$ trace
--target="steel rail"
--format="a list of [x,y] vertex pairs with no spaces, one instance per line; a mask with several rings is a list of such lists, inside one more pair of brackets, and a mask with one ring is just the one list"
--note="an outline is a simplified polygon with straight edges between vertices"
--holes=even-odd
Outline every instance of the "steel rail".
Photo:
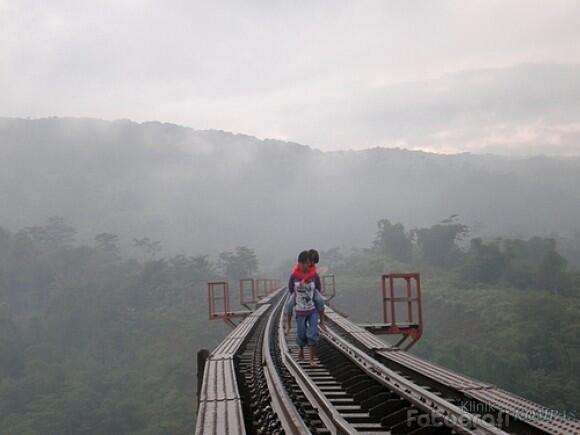
[[382,364],[398,373],[404,372],[407,379],[419,380],[420,385],[433,389],[454,403],[461,402],[463,410],[478,414],[485,411],[485,421],[496,421],[507,433],[524,435],[537,434],[570,435],[580,435],[580,422],[573,415],[558,412],[506,391],[494,385],[474,379],[429,362],[378,340],[375,336],[349,320],[335,309],[327,309],[327,323],[346,340]]
[[467,412],[462,409],[389,369],[372,358],[329,328],[325,331],[321,331],[321,335],[338,350],[347,357],[368,375],[413,404],[418,408],[432,415],[447,426],[451,427],[459,433],[467,435],[509,435],[509,433],[488,423],[477,416]]
[[[320,369],[309,368],[295,359],[285,336],[283,308],[286,300],[284,289],[280,288],[258,302],[259,308],[248,316],[208,357],[204,371],[196,433],[233,433],[313,435],[320,432],[339,435],[365,432],[398,433],[405,423],[413,433],[431,432],[470,435],[507,435],[511,433],[538,433],[537,429],[556,434],[573,434],[574,424],[558,421],[547,429],[534,422],[518,421],[497,427],[478,414],[458,405],[460,395],[492,403],[494,391],[483,384],[465,377],[436,376],[419,370],[417,365],[404,358],[395,359],[396,354],[376,339],[369,339],[365,331],[348,321],[340,323],[340,319],[332,317],[333,310],[327,311],[327,328],[321,331]],[[503,395],[497,400],[503,404],[511,400],[524,400],[497,389]],[[411,411],[418,414],[415,420],[409,415]],[[500,416],[509,411],[498,408]],[[417,421],[425,416],[425,426]]]
[[[279,319],[278,332],[278,342],[282,361],[297,383],[306,397],[313,407],[317,409],[320,418],[330,432],[337,435],[358,433],[354,426],[345,420],[304,371],[297,362],[293,359],[284,334],[284,318],[282,314]],[[287,298],[282,298],[282,304]]]
[[264,373],[271,396],[271,404],[272,408],[276,413],[284,429],[286,434],[307,435],[312,434],[299,414],[294,404],[288,395],[279,374],[272,357],[270,340],[274,331],[273,326],[274,321],[277,311],[284,302],[286,298],[280,298],[275,307],[270,311],[263,338],[262,349],[262,361],[264,368]]

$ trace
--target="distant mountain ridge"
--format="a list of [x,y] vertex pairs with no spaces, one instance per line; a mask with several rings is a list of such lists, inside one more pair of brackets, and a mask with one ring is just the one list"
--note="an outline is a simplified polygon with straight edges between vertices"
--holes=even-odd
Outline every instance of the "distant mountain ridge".
[[107,121],[79,118],[18,119],[0,117],[0,226],[15,229],[44,222],[50,216],[62,216],[88,238],[101,231],[115,232],[128,239],[145,235],[162,241],[166,251],[192,253],[226,249],[238,245],[254,246],[265,260],[293,253],[306,245],[327,248],[335,246],[368,246],[374,234],[376,221],[382,218],[403,222],[407,227],[430,225],[456,212],[476,236],[514,236],[568,234],[578,229],[580,212],[580,159],[543,157],[515,158],[471,154],[443,155],[397,149],[378,149],[324,152],[299,144],[211,130],[199,130],[157,122]]

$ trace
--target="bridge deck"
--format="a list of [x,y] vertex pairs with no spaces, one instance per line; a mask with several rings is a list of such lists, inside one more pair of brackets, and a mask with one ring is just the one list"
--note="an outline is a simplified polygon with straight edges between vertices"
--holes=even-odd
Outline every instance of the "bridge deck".
[[547,433],[561,435],[580,435],[580,422],[557,414],[552,410],[536,403],[506,391],[494,385],[482,382],[429,362],[385,343],[366,330],[340,315],[329,307],[326,314],[338,326],[367,350],[376,352],[382,361],[395,364],[399,368],[414,372],[439,384],[464,394],[467,399],[472,399],[487,406],[501,410],[513,417],[526,421],[527,424]]
[[257,322],[268,310],[269,305],[263,305],[249,315],[215,348],[206,361],[204,372],[203,383],[198,400],[198,413],[196,429],[196,435],[209,434],[222,434],[226,435],[245,434],[244,419],[240,394],[238,388],[237,380],[238,376],[234,362],[234,358],[241,346],[251,333]]
[[[539,434],[580,435],[580,422],[561,416],[542,406],[501,389],[421,359],[385,342],[329,307],[326,312],[328,331],[323,331],[317,367],[309,367],[307,352],[304,361],[297,361],[298,350],[292,339],[283,335],[281,318],[282,304],[282,288],[260,301],[257,309],[245,318],[208,357],[204,371],[203,383],[200,393],[196,434],[297,433],[364,433],[373,434],[406,433],[410,434],[433,433],[441,434],[460,433],[476,435],[485,434]],[[461,405],[467,401],[477,406],[483,405],[498,415],[507,414],[511,419],[495,427],[479,417],[486,411],[472,410]],[[452,426],[420,426],[408,420],[410,413],[441,418]],[[468,423],[452,423],[451,418],[468,418]]]

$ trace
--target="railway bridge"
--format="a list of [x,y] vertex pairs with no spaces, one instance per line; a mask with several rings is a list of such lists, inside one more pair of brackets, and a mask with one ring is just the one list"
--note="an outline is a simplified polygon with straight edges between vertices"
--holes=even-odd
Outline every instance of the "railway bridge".
[[[210,353],[198,353],[198,405],[196,435],[259,434],[448,434],[495,435],[506,434],[529,435],[541,434],[580,435],[580,422],[490,384],[479,381],[428,362],[406,351],[421,335],[422,323],[420,283],[418,274],[383,275],[383,298],[384,324],[358,325],[328,305],[325,313],[326,327],[321,333],[317,367],[310,367],[307,361],[298,361],[293,331],[287,337],[284,333],[283,308],[288,291],[275,280],[241,280],[240,285],[240,303],[248,310],[231,312],[229,304],[229,284],[224,282],[207,284],[211,319],[222,319],[233,327],[231,333]],[[334,295],[334,277],[325,277],[324,283],[328,300]],[[382,333],[400,335],[396,344],[389,344],[375,335]],[[397,293],[396,279],[403,279],[402,296]]]

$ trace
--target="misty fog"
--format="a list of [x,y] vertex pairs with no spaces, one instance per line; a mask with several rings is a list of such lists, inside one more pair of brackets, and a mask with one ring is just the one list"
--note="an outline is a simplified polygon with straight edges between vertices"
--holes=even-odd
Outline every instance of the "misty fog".
[[303,145],[217,131],[200,131],[171,124],[60,118],[25,120],[4,118],[0,120],[0,195],[2,199],[0,223],[12,230],[41,223],[51,216],[62,216],[79,231],[80,240],[92,240],[95,234],[105,231],[121,235],[121,245],[129,246],[131,239],[146,236],[161,241],[165,254],[215,253],[241,245],[254,247],[266,267],[293,255],[307,241],[321,248],[367,246],[374,237],[377,221],[384,218],[403,223],[409,228],[431,225],[456,212],[471,229],[471,236],[483,238],[542,235],[571,236],[579,227],[577,218],[580,214],[580,160],[576,158],[511,158],[488,155],[440,155],[396,149],[372,149],[361,151],[322,152]]
[[[424,325],[405,325],[423,336],[404,358],[418,358],[486,383],[482,394],[503,389],[549,408],[549,415],[580,415],[580,2],[575,0],[361,1],[270,2],[258,0],[221,2],[106,0],[100,2],[0,0],[0,435],[192,435],[198,419],[196,356],[216,347],[232,329],[219,319],[211,320],[208,282],[229,282],[232,311],[250,309],[238,300],[240,279],[279,281],[284,296],[291,271],[310,277],[313,301],[316,278],[309,260],[297,265],[299,251],[315,248],[320,253],[319,275],[332,274],[337,286],[331,306],[357,323],[385,323],[381,277],[392,272],[420,274]],[[218,303],[227,312],[225,293]],[[470,395],[459,388],[453,398]],[[228,363],[242,361],[239,351]]]

